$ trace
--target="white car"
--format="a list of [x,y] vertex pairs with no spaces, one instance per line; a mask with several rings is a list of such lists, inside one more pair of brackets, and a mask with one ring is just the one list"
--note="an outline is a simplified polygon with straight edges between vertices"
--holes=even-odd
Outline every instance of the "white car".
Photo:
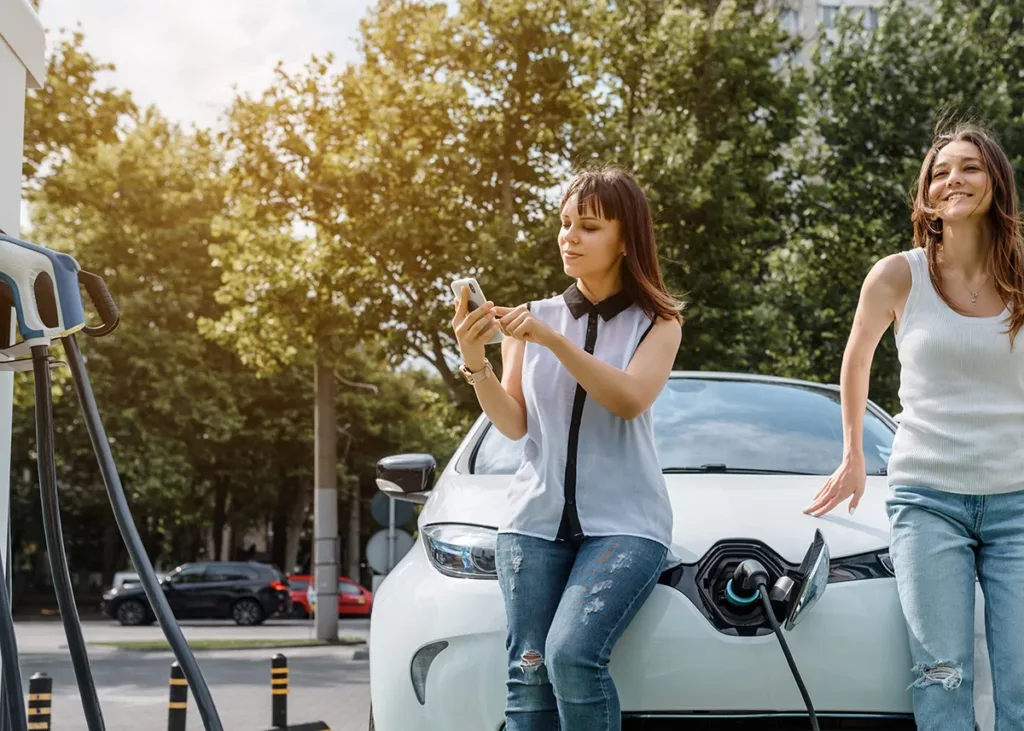
[[[887,487],[885,473],[896,423],[873,403],[865,413],[864,441],[869,483],[855,515],[840,507],[820,520],[801,513],[842,457],[842,428],[838,387],[808,382],[737,374],[676,372],[655,404],[655,432],[674,512],[673,552],[683,563],[668,570],[615,649],[609,666],[620,695],[624,730],[723,729],[810,729],[802,696],[762,603],[733,604],[725,589],[739,562],[753,557],[769,571],[769,587],[796,579],[794,592],[775,612],[823,729],[914,729],[911,705],[912,664],[888,552]],[[377,590],[370,633],[371,729],[378,731],[497,731],[503,728],[506,667],[506,621],[494,564],[495,531],[506,502],[506,487],[519,462],[523,442],[510,442],[481,416],[435,483],[435,462],[429,455],[398,455],[378,463],[378,486],[390,494],[424,504],[418,520],[420,539]],[[983,607],[979,590],[977,622],[976,698],[979,727],[992,729],[991,687],[981,621]],[[823,556],[822,586],[815,586],[811,561]],[[825,543],[809,550],[819,532]]]

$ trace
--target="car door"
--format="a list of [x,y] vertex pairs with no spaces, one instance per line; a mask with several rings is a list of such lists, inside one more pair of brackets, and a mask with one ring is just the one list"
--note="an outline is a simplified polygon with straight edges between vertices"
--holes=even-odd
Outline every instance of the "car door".
[[226,563],[224,564],[209,564],[208,569],[210,616],[218,618],[229,617],[232,605],[237,599],[251,594],[249,586],[255,577],[253,571],[247,567]]
[[165,594],[175,616],[179,618],[198,618],[204,615],[204,605],[208,603],[208,599],[204,594],[206,587],[206,568],[202,565],[186,565],[168,576]]
[[338,591],[339,614],[361,614],[365,612],[365,606],[366,602],[362,591],[357,585],[350,581],[343,579],[339,580]]

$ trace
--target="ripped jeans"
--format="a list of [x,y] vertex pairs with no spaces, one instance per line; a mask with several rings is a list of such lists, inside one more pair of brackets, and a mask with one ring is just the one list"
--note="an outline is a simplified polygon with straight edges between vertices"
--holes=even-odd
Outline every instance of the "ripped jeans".
[[581,546],[502,532],[497,539],[496,565],[508,622],[507,646],[509,663],[507,680],[506,731],[620,731],[621,719],[618,695],[607,666],[613,647],[656,586],[666,553],[665,547],[647,539],[625,536],[587,538]]
[[895,486],[887,505],[891,529],[891,555],[908,630],[916,680],[912,686],[912,702],[919,731],[972,731],[975,727],[974,694],[974,626],[976,574],[985,600],[985,626],[992,673],[996,731],[1024,730],[1024,516],[1024,492],[993,495],[960,495],[919,487]]

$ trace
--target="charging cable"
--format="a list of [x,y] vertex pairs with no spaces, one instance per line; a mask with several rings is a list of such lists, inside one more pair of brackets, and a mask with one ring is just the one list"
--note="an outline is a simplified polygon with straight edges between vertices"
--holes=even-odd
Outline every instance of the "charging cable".
[[747,559],[737,566],[732,579],[727,586],[727,594],[732,602],[734,597],[744,604],[752,603],[759,597],[772,628],[780,644],[792,674],[798,687],[806,707],[813,731],[820,731],[814,708],[808,692],[800,674],[772,605],[768,585],[768,573],[761,563],[753,559]]

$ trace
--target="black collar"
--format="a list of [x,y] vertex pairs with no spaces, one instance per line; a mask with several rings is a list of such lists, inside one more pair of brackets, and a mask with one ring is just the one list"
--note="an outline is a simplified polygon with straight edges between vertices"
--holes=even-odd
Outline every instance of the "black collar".
[[626,291],[622,290],[596,304],[592,303],[579,289],[575,281],[563,294],[564,301],[575,319],[594,312],[598,313],[606,321],[610,320],[628,308],[632,303],[632,299]]

